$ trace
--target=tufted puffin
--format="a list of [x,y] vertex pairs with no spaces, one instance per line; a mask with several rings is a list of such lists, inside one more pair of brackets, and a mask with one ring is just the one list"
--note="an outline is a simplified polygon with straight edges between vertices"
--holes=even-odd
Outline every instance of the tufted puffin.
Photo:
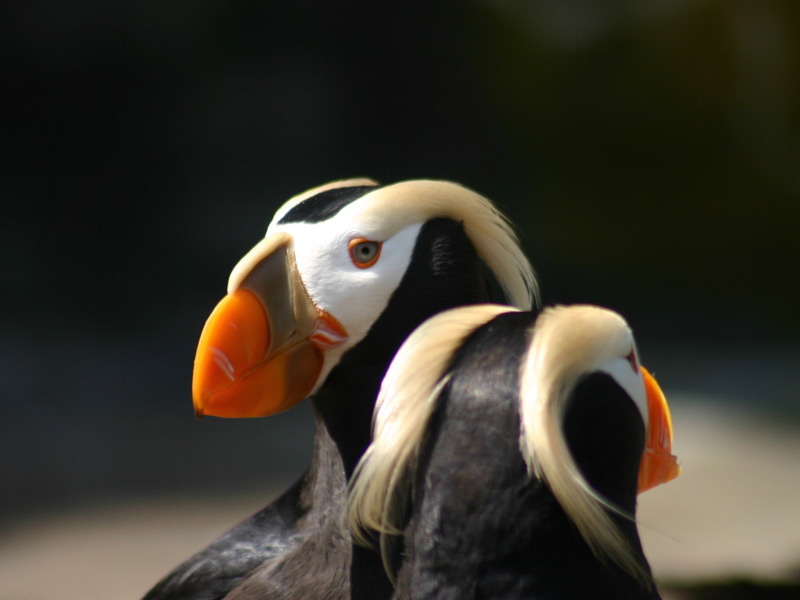
[[316,427],[312,462],[307,472],[283,495],[174,569],[145,596],[145,600],[288,598],[378,598],[391,596],[392,590],[377,553],[354,545],[342,527],[346,504],[347,482],[370,439],[371,418],[380,383],[396,350],[415,327],[432,315],[455,306],[488,301],[506,302],[529,310],[537,294],[534,274],[508,221],[487,199],[455,183],[419,179],[381,186],[369,179],[350,179],[315,188],[289,200],[276,212],[265,237],[232,269],[227,294],[210,315],[198,343],[193,380],[193,400],[197,416],[254,417],[278,414],[309,396],[314,411]]
[[660,598],[639,540],[635,519],[637,493],[676,477],[680,469],[671,453],[671,423],[667,403],[653,377],[641,366],[631,330],[619,314],[594,306],[547,307],[540,315],[491,304],[451,309],[431,318],[413,333],[399,351],[384,380],[375,409],[374,438],[351,479],[348,523],[360,543],[379,543],[386,568],[395,581],[397,599],[649,599]]

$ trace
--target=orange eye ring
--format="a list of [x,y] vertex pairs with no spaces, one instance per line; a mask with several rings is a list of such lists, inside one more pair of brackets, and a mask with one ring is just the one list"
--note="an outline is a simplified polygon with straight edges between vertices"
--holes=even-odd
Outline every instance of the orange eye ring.
[[364,238],[353,238],[349,243],[349,252],[351,260],[356,267],[364,269],[371,267],[377,262],[380,256],[382,247],[382,243],[377,241],[371,240]]

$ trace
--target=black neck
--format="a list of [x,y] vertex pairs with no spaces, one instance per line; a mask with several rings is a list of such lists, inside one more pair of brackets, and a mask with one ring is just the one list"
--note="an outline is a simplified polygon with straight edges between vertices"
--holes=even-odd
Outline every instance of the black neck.
[[315,420],[316,430],[314,440],[314,449],[311,465],[307,475],[301,496],[301,502],[309,508],[309,518],[317,524],[334,514],[331,508],[342,506],[346,501],[346,483],[341,454],[329,431],[325,421],[315,407]]
[[[314,457],[304,493],[312,494],[311,511],[322,520],[341,519],[341,509],[346,503],[346,484],[370,441],[372,415],[381,382],[396,351],[412,331],[426,319],[443,310],[460,305],[505,300],[497,294],[498,288],[463,231],[463,225],[447,219],[436,219],[422,226],[407,272],[383,312],[362,341],[346,353],[331,371],[322,387],[312,400],[317,422]],[[351,569],[351,598],[373,600],[390,597],[394,590],[385,575],[380,557],[374,550],[353,546]]]
[[385,309],[363,340],[343,356],[340,362],[331,372],[313,402],[314,409],[321,418],[331,439],[338,449],[348,480],[370,440],[372,414],[382,378],[397,350],[410,333],[427,318],[446,309],[461,305],[504,300],[497,296],[497,288],[463,230],[463,224],[447,219],[435,219],[424,224],[420,231],[409,266],[400,284],[391,297]]
[[[565,410],[563,427],[566,440],[573,458],[590,485],[605,498],[627,514],[633,516],[636,510],[637,484],[639,464],[644,448],[644,425],[638,409],[625,391],[608,374],[597,372],[588,375],[579,381],[569,398]],[[633,525],[630,519],[625,519],[629,525]]]

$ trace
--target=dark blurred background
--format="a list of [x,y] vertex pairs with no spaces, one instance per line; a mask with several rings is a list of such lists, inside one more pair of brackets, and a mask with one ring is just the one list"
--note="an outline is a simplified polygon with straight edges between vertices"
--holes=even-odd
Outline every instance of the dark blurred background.
[[646,364],[656,365],[663,385],[716,395],[788,421],[800,421],[798,278],[800,200],[800,4],[792,2],[667,1],[595,3],[581,0],[436,2],[78,1],[6,1],[0,9],[3,78],[0,195],[3,201],[0,356],[0,528],[22,515],[164,494],[217,494],[284,485],[300,473],[310,454],[311,424],[307,406],[272,419],[251,421],[194,420],[189,391],[195,343],[208,313],[223,293],[231,266],[262,236],[275,209],[292,195],[333,179],[364,175],[387,183],[410,178],[443,178],[463,183],[496,201],[518,226],[526,250],[539,273],[544,302],[593,302],[613,307],[627,316],[636,330]]

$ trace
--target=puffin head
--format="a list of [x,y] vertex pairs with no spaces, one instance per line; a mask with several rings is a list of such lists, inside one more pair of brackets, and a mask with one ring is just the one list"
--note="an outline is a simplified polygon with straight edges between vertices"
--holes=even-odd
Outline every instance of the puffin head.
[[[671,416],[665,396],[654,378],[641,363],[632,330],[624,318],[612,310],[590,305],[548,307],[542,311],[535,324],[531,345],[521,372],[521,449],[530,469],[541,476],[543,471],[574,471],[575,466],[564,464],[547,469],[541,461],[566,459],[568,455],[563,434],[555,435],[555,430],[561,431],[564,416],[577,391],[592,375],[599,375],[611,381],[620,388],[638,410],[645,431],[644,450],[638,470],[637,492],[641,493],[675,478],[681,472],[676,459],[671,453],[672,439]],[[547,413],[553,414],[556,418],[546,418]]]
[[[209,316],[197,347],[192,389],[195,414],[225,417],[259,417],[284,411],[321,388],[329,374],[347,352],[362,341],[379,318],[408,271],[420,233],[427,222],[442,218],[458,223],[510,303],[529,309],[536,291],[533,271],[521,251],[509,223],[487,199],[455,183],[425,180],[408,181],[382,187],[370,179],[353,179],[331,183],[308,191],[289,200],[276,212],[265,237],[235,266],[228,281],[228,293]],[[424,282],[420,281],[418,295],[425,295]]]
[[[545,481],[596,556],[602,561],[615,563],[645,584],[650,580],[627,540],[611,520],[611,512],[633,521],[637,494],[672,480],[680,474],[681,469],[672,451],[672,426],[669,408],[663,393],[653,377],[641,364],[632,331],[624,318],[614,311],[591,305],[552,306],[542,311],[534,325],[531,344],[520,372],[520,447],[530,473]],[[614,492],[613,498],[587,479],[586,469],[591,468]],[[602,440],[604,449],[582,443],[587,439]],[[591,465],[599,455],[601,463]]]

